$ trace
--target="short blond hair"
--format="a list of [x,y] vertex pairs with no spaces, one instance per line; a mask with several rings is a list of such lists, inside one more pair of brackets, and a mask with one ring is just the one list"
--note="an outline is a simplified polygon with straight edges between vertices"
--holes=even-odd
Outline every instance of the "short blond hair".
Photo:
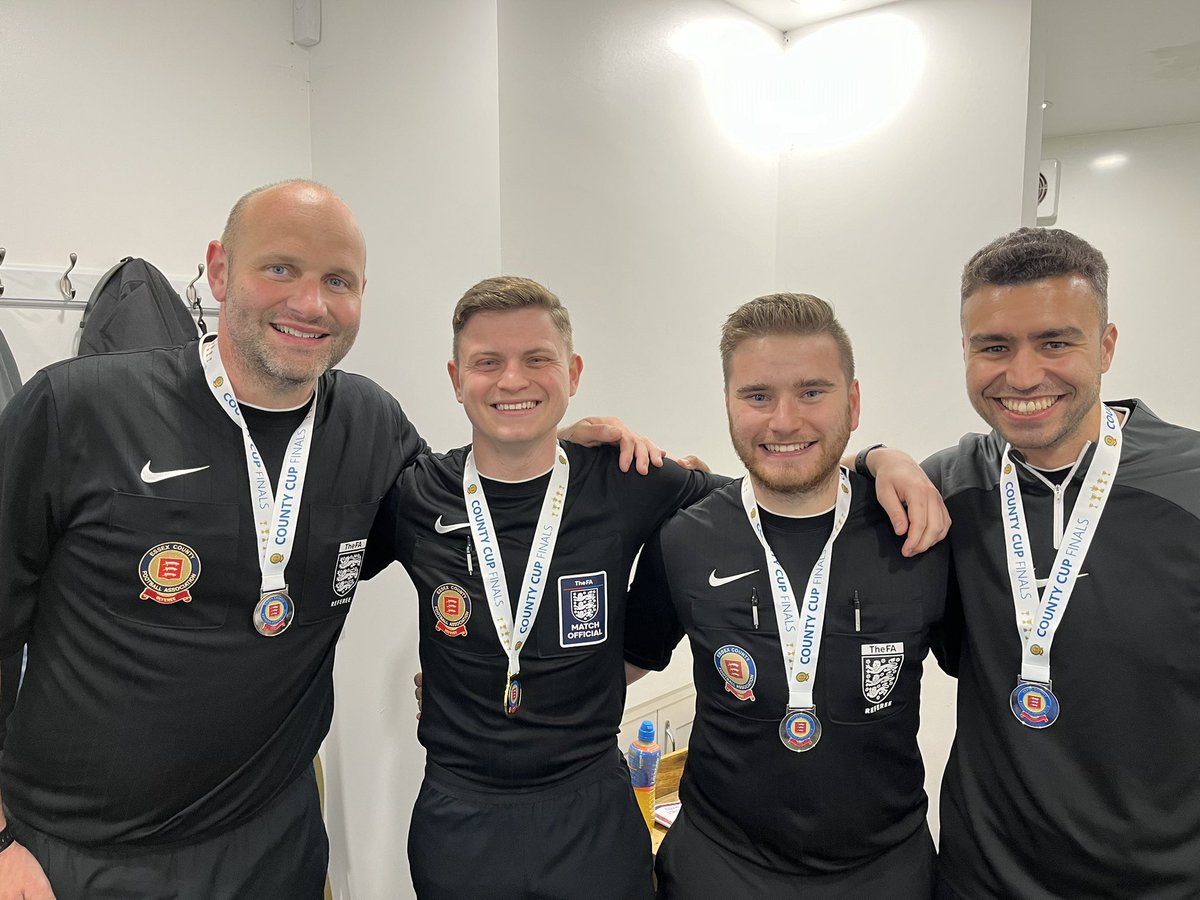
[[495,311],[501,312],[530,308],[545,309],[549,314],[552,322],[562,338],[568,353],[573,353],[573,333],[568,311],[555,294],[539,283],[531,279],[515,276],[499,276],[480,281],[469,289],[457,303],[452,316],[453,345],[452,350],[456,360],[460,334],[472,316],[480,312]]
[[827,334],[834,340],[838,348],[841,366],[846,376],[848,385],[854,381],[855,367],[852,346],[846,331],[837,319],[831,305],[823,299],[810,294],[788,293],[776,293],[759,297],[744,304],[728,316],[722,328],[720,347],[724,379],[727,387],[732,353],[740,344],[749,339],[778,334],[806,336]]

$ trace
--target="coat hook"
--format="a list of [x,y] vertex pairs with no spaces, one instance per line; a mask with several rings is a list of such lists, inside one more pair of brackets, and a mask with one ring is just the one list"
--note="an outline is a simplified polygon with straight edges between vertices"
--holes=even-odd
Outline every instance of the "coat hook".
[[58,287],[64,299],[69,301],[74,299],[76,295],[76,291],[73,287],[69,276],[77,261],[77,255],[74,251],[69,254],[70,261],[70,265],[58,281]]
[[[203,275],[205,271],[205,263],[198,263],[198,275],[189,282],[186,288],[186,298],[190,306],[194,309],[199,309],[202,305],[195,284]],[[0,261],[2,261],[2,256],[0,256]]]
[[[4,261],[6,253],[6,249],[0,246],[0,265],[2,265]],[[0,280],[0,296],[2,296],[4,292],[4,286],[2,280]]]
[[205,263],[198,263],[198,275],[189,282],[186,288],[186,298],[193,311],[198,313],[197,318],[197,323],[202,335],[207,333],[207,327],[203,315],[201,300],[195,285],[205,271]]

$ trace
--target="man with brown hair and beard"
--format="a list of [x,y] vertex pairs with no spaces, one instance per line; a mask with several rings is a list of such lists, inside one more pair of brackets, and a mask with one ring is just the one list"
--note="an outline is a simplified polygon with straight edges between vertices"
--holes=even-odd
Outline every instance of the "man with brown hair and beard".
[[[730,434],[749,475],[675,515],[647,546],[632,590],[625,656],[633,667],[662,670],[684,632],[692,644],[697,708],[680,794],[684,807],[660,849],[656,864],[660,897],[753,896],[757,898],[930,897],[933,889],[934,849],[926,823],[924,771],[917,743],[922,663],[943,612],[948,569],[945,546],[905,559],[891,523],[875,500],[874,482],[838,465],[852,430],[857,427],[860,397],[850,342],[828,303],[808,294],[775,294],[745,303],[726,320],[721,343]],[[639,602],[660,595],[667,603]]]

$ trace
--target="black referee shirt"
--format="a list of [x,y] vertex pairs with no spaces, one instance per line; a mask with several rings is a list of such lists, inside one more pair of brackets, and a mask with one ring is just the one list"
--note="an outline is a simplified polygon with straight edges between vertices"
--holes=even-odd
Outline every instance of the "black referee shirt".
[[[386,501],[368,555],[368,574],[398,558],[411,575],[419,597],[420,662],[423,673],[423,710],[417,734],[431,762],[480,787],[511,790],[545,788],[567,781],[599,761],[611,759],[624,704],[623,646],[627,587],[634,558],[642,544],[671,513],[705,495],[724,479],[685,470],[671,462],[645,476],[619,471],[615,447],[590,449],[564,442],[571,469],[561,526],[538,616],[520,660],[524,697],[518,713],[510,719],[503,711],[507,664],[487,605],[479,563],[474,554],[462,489],[462,472],[468,448],[426,457],[406,471]],[[482,480],[499,540],[511,602],[516,602],[549,476],[518,483]]]
[[382,495],[424,445],[391,396],[365,378],[332,371],[321,378],[313,441],[294,551],[285,576],[298,612],[289,630],[274,638],[260,636],[250,622],[260,591],[260,571],[242,435],[206,387],[195,343],[184,348],[98,355],[67,360],[36,375],[0,416],[0,658],[29,642],[29,661],[0,766],[0,792],[16,817],[40,830],[75,843],[155,845],[199,839],[250,818],[309,766],[331,722],[333,650],[353,598],[362,551]]
[[[1051,651],[1051,675],[1061,714],[1053,725],[1039,731],[1022,725],[1011,712],[1009,698],[1019,675],[1022,649],[1009,585],[998,481],[1004,441],[996,434],[969,436],[924,464],[942,490],[954,521],[950,541],[961,602],[948,609],[948,620],[961,623],[961,655],[951,654],[951,668],[959,675],[957,732],[942,786],[940,860],[943,879],[963,898],[1129,898],[1171,900],[1200,898],[1200,730],[1200,433],[1162,421],[1140,400],[1122,400],[1108,405],[1130,411],[1122,428],[1123,448],[1115,481]],[[1017,463],[1039,587],[1050,574],[1055,557],[1054,492]],[[1069,533],[1073,505],[1083,485],[1092,450],[1062,492],[1062,519]]]
[[[947,579],[947,553],[944,545],[910,560],[900,556],[900,542],[875,499],[872,482],[851,473],[853,496],[849,517],[834,545],[814,698],[823,733],[817,746],[801,754],[784,747],[778,730],[787,708],[787,683],[765,554],[746,518],[736,481],[672,518],[647,547],[631,592],[626,659],[644,668],[662,669],[684,632],[692,645],[697,707],[680,794],[690,821],[710,838],[753,863],[778,872],[806,875],[838,873],[869,861],[923,828],[927,804],[917,739],[921,672],[932,630],[942,617]],[[832,513],[807,519],[763,514],[766,537],[800,597],[832,526]],[[716,660],[733,646],[739,661],[732,687],[723,676]],[[671,599],[669,607],[650,603],[657,596]],[[666,618],[638,617],[643,608]]]

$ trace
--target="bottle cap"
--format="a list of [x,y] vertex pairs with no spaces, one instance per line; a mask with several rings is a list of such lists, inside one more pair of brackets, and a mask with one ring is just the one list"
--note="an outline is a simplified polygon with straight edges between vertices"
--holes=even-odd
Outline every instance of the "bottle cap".
[[638,740],[643,743],[649,743],[655,741],[655,727],[652,720],[646,719],[640,724],[638,735]]

